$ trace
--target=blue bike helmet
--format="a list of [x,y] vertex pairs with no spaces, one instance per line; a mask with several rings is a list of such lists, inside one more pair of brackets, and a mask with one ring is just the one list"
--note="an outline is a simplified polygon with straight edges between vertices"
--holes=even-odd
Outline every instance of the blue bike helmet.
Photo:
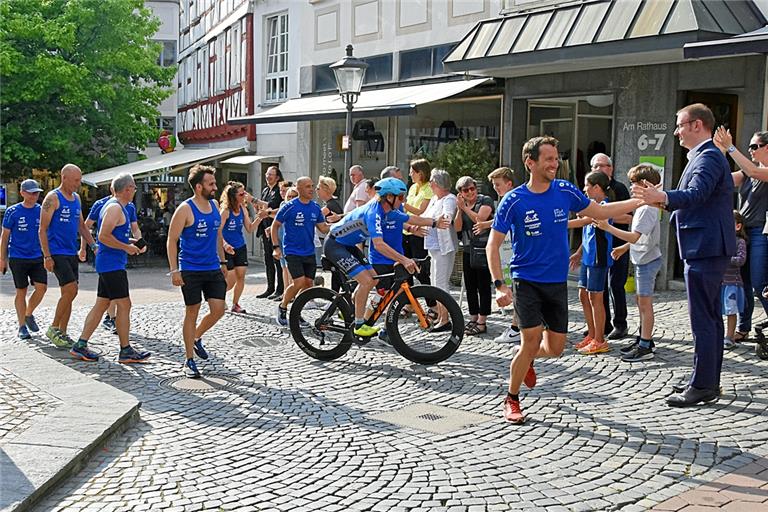
[[391,177],[380,180],[376,183],[374,187],[375,190],[382,198],[388,194],[399,195],[407,193],[407,188],[405,184],[402,180]]

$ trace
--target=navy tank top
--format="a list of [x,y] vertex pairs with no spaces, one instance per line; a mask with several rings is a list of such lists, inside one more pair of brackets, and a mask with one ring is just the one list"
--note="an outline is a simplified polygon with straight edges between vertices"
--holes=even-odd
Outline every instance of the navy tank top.
[[[99,241],[98,244],[98,251],[96,255],[96,272],[101,273],[110,272],[125,269],[127,264],[127,253],[121,249],[112,248]],[[123,224],[115,226],[112,232],[113,236],[119,241],[123,243],[129,243],[131,228],[130,216],[126,208],[121,205],[125,221]],[[114,203],[120,204],[114,197],[104,204],[99,214],[99,226],[101,226],[103,217],[108,206]]]
[[243,208],[241,208],[239,213],[237,216],[231,209],[223,230],[223,237],[225,241],[235,249],[239,248],[245,245],[245,239],[243,235],[243,231],[244,217]]

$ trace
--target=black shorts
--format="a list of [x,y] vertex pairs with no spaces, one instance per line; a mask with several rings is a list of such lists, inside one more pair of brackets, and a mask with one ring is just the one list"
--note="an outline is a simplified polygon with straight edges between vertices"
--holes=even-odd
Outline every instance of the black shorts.
[[54,263],[54,273],[60,286],[66,285],[72,282],[79,282],[79,261],[77,255],[51,255]]
[[221,270],[213,270],[209,271],[181,271],[181,276],[185,284],[181,288],[184,300],[186,306],[200,304],[204,295],[206,301],[213,299],[225,300],[226,294],[226,282]]
[[518,318],[520,328],[530,328],[544,325],[548,330],[558,333],[567,333],[568,323],[568,306],[567,283],[539,283],[514,278],[513,282],[514,302],[514,308]]
[[305,277],[314,280],[316,273],[316,259],[314,255],[308,256],[285,255],[285,259],[287,263],[287,267],[290,275],[294,279]]
[[[372,264],[375,275],[379,275],[390,274],[394,272],[394,264]],[[376,283],[376,288],[380,290],[387,290],[391,287],[394,280],[394,276],[391,277],[379,279],[377,285]]]
[[33,259],[11,258],[7,261],[13,276],[14,284],[16,289],[25,289],[31,284],[41,283],[47,285],[47,272],[44,267],[42,258]]
[[121,299],[129,297],[129,285],[126,270],[117,270],[114,271],[99,273],[99,277],[97,291],[97,297],[104,298],[111,300]]
[[243,245],[243,246],[235,249],[234,254],[230,254],[225,252],[225,257],[227,265],[227,270],[232,270],[236,267],[248,267],[247,245]]

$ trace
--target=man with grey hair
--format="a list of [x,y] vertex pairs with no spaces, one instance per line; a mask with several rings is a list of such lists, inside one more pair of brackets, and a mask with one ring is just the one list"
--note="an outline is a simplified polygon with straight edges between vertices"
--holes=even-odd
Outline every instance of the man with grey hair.
[[404,181],[401,170],[396,166],[387,166],[381,171],[380,175],[380,179],[383,179],[391,177],[402,180]]
[[74,342],[66,333],[71,314],[72,304],[78,292],[78,232],[95,251],[96,244],[90,232],[85,226],[82,214],[80,198],[76,192],[81,185],[82,173],[79,167],[73,164],[65,164],[61,170],[61,185],[47,194],[43,202],[38,233],[43,257],[44,266],[47,271],[55,274],[59,283],[61,296],[57,304],[52,322],[46,334],[55,346],[62,348],[71,348]]
[[[604,289],[609,292],[603,294],[606,317],[604,331],[609,340],[618,340],[626,337],[628,332],[626,296],[625,289],[629,265],[629,253],[625,252],[609,269],[606,278],[606,285]],[[614,170],[610,156],[603,153],[597,153],[590,160],[591,170],[602,172],[608,176],[610,189],[614,191],[615,201],[622,201],[630,198],[629,192],[625,185],[614,179]],[[613,219],[615,228],[625,231],[629,231],[629,225],[632,221],[632,214],[625,214]],[[614,236],[613,248],[618,247],[625,242]],[[613,302],[613,312],[611,315],[610,303]]]
[[369,199],[366,190],[366,182],[363,168],[359,165],[353,165],[349,170],[349,178],[353,186],[353,188],[344,206],[344,213],[348,213],[357,207],[367,203]]
[[114,196],[102,207],[98,221],[98,250],[96,254],[96,269],[99,276],[96,302],[88,314],[86,318],[81,336],[70,350],[72,356],[85,361],[97,361],[99,355],[88,349],[87,343],[98,325],[101,318],[113,301],[118,311],[115,320],[120,346],[118,363],[132,363],[145,362],[151,355],[147,352],[139,352],[130,346],[128,337],[130,325],[130,313],[131,305],[126,267],[128,255],[136,255],[142,250],[136,245],[139,241],[131,238],[131,218],[126,206],[132,201],[136,188],[131,174],[121,173],[113,179],[111,187]]

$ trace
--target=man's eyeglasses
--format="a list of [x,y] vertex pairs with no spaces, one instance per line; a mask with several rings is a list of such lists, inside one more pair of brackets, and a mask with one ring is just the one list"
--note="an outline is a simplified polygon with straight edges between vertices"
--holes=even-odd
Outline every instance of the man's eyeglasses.
[[473,186],[469,186],[461,189],[461,192],[467,193],[470,192],[477,190],[477,187]]
[[692,123],[696,121],[695,119],[693,120],[691,120],[680,123],[675,125],[676,126],[676,130],[679,131],[684,125]]
[[757,151],[759,149],[768,145],[768,143],[764,144],[751,144],[748,146],[749,150],[753,151]]

